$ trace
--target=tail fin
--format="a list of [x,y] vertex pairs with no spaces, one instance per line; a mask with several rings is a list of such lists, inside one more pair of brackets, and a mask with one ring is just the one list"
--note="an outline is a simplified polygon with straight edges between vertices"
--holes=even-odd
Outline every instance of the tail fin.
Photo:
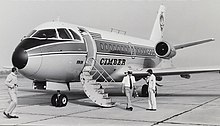
[[163,38],[164,23],[165,21],[165,7],[164,5],[160,5],[160,8],[159,8],[157,16],[154,24],[150,38],[151,41],[158,42],[162,40]]

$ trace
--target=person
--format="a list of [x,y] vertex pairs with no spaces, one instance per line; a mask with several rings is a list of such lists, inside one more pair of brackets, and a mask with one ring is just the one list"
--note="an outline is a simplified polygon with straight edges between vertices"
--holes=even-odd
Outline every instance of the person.
[[7,77],[5,81],[5,84],[8,88],[8,93],[10,97],[10,103],[9,105],[3,113],[7,118],[18,118],[18,116],[13,116],[11,115],[17,104],[17,95],[16,91],[18,86],[17,83],[17,69],[18,68],[14,67],[13,66],[12,71]]
[[157,108],[156,103],[156,96],[155,98],[156,90],[156,78],[154,74],[153,73],[152,69],[148,69],[147,71],[149,75],[149,77],[147,79],[148,86],[148,90],[149,98],[148,96],[149,109],[146,109],[152,111],[156,111]]
[[132,111],[133,109],[131,102],[132,93],[133,91],[134,83],[136,83],[135,80],[134,75],[133,77],[132,72],[131,70],[127,70],[129,71],[125,72],[126,76],[123,78],[122,85],[122,92],[125,93],[125,94],[127,98],[127,105],[126,110],[128,110]]

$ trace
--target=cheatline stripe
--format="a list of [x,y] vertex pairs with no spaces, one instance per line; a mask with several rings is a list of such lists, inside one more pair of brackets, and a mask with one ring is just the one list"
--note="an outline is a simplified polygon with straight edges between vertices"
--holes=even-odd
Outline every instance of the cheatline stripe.
[[74,51],[68,52],[70,51],[66,52],[62,51],[64,52],[51,52],[43,53],[29,54],[29,57],[36,56],[50,55],[60,55],[65,54],[63,55],[68,54],[87,54],[87,52],[83,51],[85,52],[81,51]]
[[[63,52],[47,52],[43,53],[29,54],[29,57],[37,56],[52,55],[60,55],[65,54],[63,55],[68,54],[87,54],[87,52],[83,51],[65,51],[67,52],[61,51]],[[101,55],[116,56],[123,56],[128,57],[143,58],[153,58],[156,56],[149,56],[135,55],[120,54],[111,53],[107,53],[97,52],[97,55]]]

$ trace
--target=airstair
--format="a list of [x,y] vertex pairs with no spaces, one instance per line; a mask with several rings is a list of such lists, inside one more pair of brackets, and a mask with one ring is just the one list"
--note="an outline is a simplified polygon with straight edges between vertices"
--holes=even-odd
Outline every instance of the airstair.
[[[104,80],[105,83],[112,82],[114,82],[114,78],[113,80],[110,75],[103,69],[101,65],[99,65],[97,61],[96,63],[96,54],[97,50],[95,41],[93,40],[91,36],[87,30],[83,28],[79,28],[86,44],[87,50],[87,59],[84,67],[81,74],[80,73],[80,78],[85,94],[95,103],[100,106],[105,107],[111,107],[115,106],[115,102],[112,102],[112,100],[108,95],[108,93],[105,93],[105,91],[102,85],[100,84],[103,82],[97,82],[97,80]],[[95,67],[96,64],[96,66],[98,65],[98,67]],[[108,78],[105,77],[107,76]]]

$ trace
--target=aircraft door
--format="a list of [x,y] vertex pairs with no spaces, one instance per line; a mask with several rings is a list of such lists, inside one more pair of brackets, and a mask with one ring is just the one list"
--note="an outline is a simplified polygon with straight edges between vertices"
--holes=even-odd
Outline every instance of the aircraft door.
[[89,32],[90,31],[88,31],[84,28],[79,28],[80,31],[86,45],[87,51],[87,56],[86,65],[93,66],[94,66],[96,58],[97,49],[96,44]]

